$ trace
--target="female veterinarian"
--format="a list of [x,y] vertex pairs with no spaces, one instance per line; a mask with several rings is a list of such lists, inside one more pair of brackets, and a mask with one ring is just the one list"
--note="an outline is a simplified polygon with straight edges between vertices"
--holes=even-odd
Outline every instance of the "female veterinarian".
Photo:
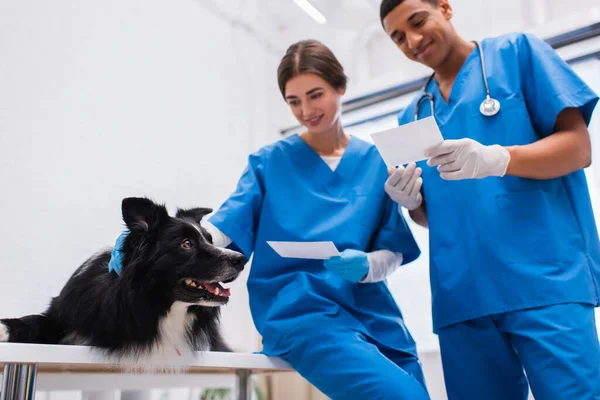
[[[290,46],[278,69],[279,87],[294,116],[307,129],[304,133],[283,139],[252,154],[235,191],[205,225],[211,234],[215,245],[228,246],[254,257],[248,281],[251,310],[256,327],[263,337],[264,354],[282,356],[305,378],[332,399],[429,399],[414,342],[404,323],[402,316],[384,281],[385,277],[398,266],[416,260],[420,251],[396,204],[385,194],[384,183],[387,178],[387,169],[374,146],[344,133],[340,120],[341,99],[346,87],[346,77],[342,67],[328,48],[316,41],[303,41]],[[325,261],[281,258],[266,241],[331,241],[342,251],[341,255]]]
[[448,397],[453,400],[520,400],[528,398],[528,380],[536,400],[600,399],[600,349],[594,314],[600,295],[600,242],[583,169],[591,162],[590,138],[587,127],[598,97],[547,44],[532,35],[512,34],[484,40],[478,44],[460,38],[450,22],[453,12],[448,0],[384,0],[381,5],[381,19],[386,32],[408,58],[432,68],[433,74],[415,100],[399,117],[399,124],[434,115],[445,140],[430,150],[428,164],[397,169],[386,185],[391,197],[412,211],[415,220],[429,224],[434,327],[439,337]]

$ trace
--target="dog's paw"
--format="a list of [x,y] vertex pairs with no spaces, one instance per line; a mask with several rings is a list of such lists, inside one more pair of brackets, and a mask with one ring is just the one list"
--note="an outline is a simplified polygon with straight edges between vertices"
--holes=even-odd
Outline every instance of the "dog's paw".
[[0,342],[8,342],[9,340],[9,331],[7,326],[2,323],[0,323]]

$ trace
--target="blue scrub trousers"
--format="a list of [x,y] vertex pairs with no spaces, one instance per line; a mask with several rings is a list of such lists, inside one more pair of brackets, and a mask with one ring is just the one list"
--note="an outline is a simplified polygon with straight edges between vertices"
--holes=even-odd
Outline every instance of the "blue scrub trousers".
[[292,350],[281,357],[292,365],[295,370],[324,394],[333,400],[429,400],[421,367],[417,358],[405,352],[379,347],[367,340],[361,333],[347,330],[329,331],[330,327],[324,326],[314,330],[314,335],[294,338]]
[[593,306],[584,304],[570,303],[516,311],[473,320],[439,329],[438,333],[447,392],[449,400],[523,400],[528,398],[528,380],[535,400],[600,400],[600,348]]

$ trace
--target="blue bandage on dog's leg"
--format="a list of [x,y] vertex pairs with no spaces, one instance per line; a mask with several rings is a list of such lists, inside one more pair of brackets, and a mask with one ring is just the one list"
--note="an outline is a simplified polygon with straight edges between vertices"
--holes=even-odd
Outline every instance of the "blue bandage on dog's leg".
[[115,271],[119,275],[120,275],[122,268],[123,259],[122,246],[125,239],[129,233],[129,231],[124,231],[117,239],[115,245],[111,254],[111,258],[108,265],[109,272]]

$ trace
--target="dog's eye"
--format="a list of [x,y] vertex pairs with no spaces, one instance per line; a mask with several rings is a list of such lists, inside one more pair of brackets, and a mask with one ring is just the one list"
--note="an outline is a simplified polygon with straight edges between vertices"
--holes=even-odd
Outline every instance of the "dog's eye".
[[193,245],[192,246],[192,242],[188,239],[187,239],[183,241],[181,245],[184,249],[191,249]]

